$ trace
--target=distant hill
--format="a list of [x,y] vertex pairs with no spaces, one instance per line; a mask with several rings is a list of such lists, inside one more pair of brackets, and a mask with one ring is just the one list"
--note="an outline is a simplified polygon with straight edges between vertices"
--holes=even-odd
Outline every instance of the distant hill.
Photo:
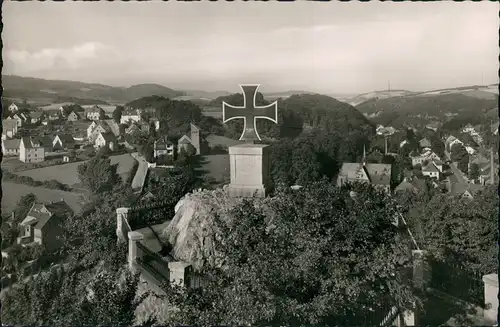
[[348,103],[354,106],[356,106],[364,102],[374,99],[387,99],[385,98],[404,96],[413,94],[413,92],[406,90],[383,90],[381,91],[374,91],[366,93],[360,94],[352,98],[347,100]]
[[92,100],[100,100],[102,105],[108,102],[123,103],[145,96],[155,95],[173,98],[184,95],[183,92],[176,91],[158,84],[140,84],[129,87],[116,87],[94,83],[86,83],[74,81],[54,80],[48,80],[37,78],[23,77],[12,75],[2,75],[2,85],[4,89],[4,96],[8,98],[17,98],[34,100],[39,99],[47,99],[56,102],[68,102],[75,100],[74,102],[86,102],[86,104],[91,104]]
[[265,99],[274,100],[280,98],[287,98],[293,95],[308,94],[316,94],[318,93],[308,91],[304,91],[296,90],[297,91],[292,90],[291,91],[271,92],[267,93],[263,93],[263,95]]
[[416,93],[410,95],[380,99],[372,99],[355,106],[359,111],[369,117],[375,122],[384,125],[390,125],[397,127],[407,124],[424,124],[430,121],[445,121],[453,117],[459,116],[463,118],[472,118],[476,119],[487,114],[486,113],[497,107],[498,95],[493,94],[489,97],[472,93],[470,89],[465,89],[460,90],[451,88],[449,92],[435,91]]
[[187,90],[183,91],[185,95],[179,98],[186,100],[196,99],[196,100],[200,99],[201,100],[212,100],[217,98],[217,97],[230,95],[232,93],[225,91],[218,91],[210,92],[198,90]]

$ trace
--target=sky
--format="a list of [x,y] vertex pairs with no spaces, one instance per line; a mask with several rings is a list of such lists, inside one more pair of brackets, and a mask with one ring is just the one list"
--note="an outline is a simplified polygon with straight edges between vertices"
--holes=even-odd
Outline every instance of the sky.
[[262,91],[302,90],[333,94],[354,94],[389,88],[419,91],[469,85],[498,83],[498,32],[500,4],[493,2],[394,3],[390,2],[315,2],[297,1],[293,3],[263,2],[156,2],[5,2],[3,6],[3,73],[50,79],[72,80],[122,86],[144,83],[156,83],[180,90],[239,91],[238,84],[259,83]]

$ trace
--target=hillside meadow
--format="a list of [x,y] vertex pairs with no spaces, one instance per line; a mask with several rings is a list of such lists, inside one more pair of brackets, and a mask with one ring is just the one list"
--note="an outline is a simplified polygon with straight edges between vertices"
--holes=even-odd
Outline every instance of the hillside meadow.
[[[54,179],[64,184],[71,186],[80,183],[77,170],[78,166],[84,162],[74,162],[59,165],[23,171],[17,174],[23,176],[28,176],[36,180],[42,181],[45,180],[50,180]],[[110,156],[112,165],[118,163],[118,173],[124,181],[127,179],[135,161],[130,154],[121,154],[123,155]]]
[[15,209],[16,206],[21,197],[26,195],[32,193],[36,196],[38,201],[42,202],[59,201],[63,199],[76,213],[82,208],[85,201],[85,198],[83,194],[72,192],[68,192],[57,190],[31,186],[8,182],[3,182],[2,185],[3,195],[1,201],[2,213],[8,213]]

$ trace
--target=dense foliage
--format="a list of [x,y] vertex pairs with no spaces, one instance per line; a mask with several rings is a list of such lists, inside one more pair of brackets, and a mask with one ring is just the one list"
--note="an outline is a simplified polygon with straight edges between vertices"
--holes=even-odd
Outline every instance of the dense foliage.
[[32,186],[39,187],[43,187],[51,189],[56,189],[66,191],[70,191],[71,189],[69,185],[60,182],[54,179],[41,181],[36,180],[31,177],[27,176],[23,176],[15,174],[5,171],[3,173],[2,180]]
[[116,173],[118,164],[111,164],[111,159],[108,157],[98,155],[90,160],[79,165],[78,168],[78,176],[83,185],[95,194],[112,189],[114,185],[120,182],[120,178]]
[[268,210],[257,208],[250,199],[234,209],[231,221],[215,219],[223,237],[215,246],[224,259],[222,265],[205,267],[201,272],[207,276],[206,284],[203,288],[178,293],[174,288],[165,287],[170,299],[179,309],[172,323],[186,325],[240,325],[263,326],[277,325],[373,325],[379,323],[392,304],[407,308],[414,299],[411,285],[403,276],[410,259],[409,249],[392,222],[394,207],[386,196],[366,186],[357,186],[358,197],[354,201],[345,190],[341,190],[324,180],[305,187],[298,191],[286,191],[269,202]]

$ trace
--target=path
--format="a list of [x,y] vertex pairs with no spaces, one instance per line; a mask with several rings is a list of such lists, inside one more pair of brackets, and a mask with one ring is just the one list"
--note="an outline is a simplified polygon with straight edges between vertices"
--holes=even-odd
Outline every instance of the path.
[[138,162],[138,167],[132,182],[131,186],[133,190],[142,190],[143,187],[146,179],[148,169],[148,165],[145,159],[140,155],[136,152],[132,153],[131,152],[131,156]]
[[[458,183],[467,184],[470,182],[463,172],[458,169],[457,164],[456,162],[451,162],[449,165],[451,170],[456,177],[458,182]],[[448,160],[452,160],[451,159],[450,152],[449,154],[446,150],[445,153],[445,154]]]

